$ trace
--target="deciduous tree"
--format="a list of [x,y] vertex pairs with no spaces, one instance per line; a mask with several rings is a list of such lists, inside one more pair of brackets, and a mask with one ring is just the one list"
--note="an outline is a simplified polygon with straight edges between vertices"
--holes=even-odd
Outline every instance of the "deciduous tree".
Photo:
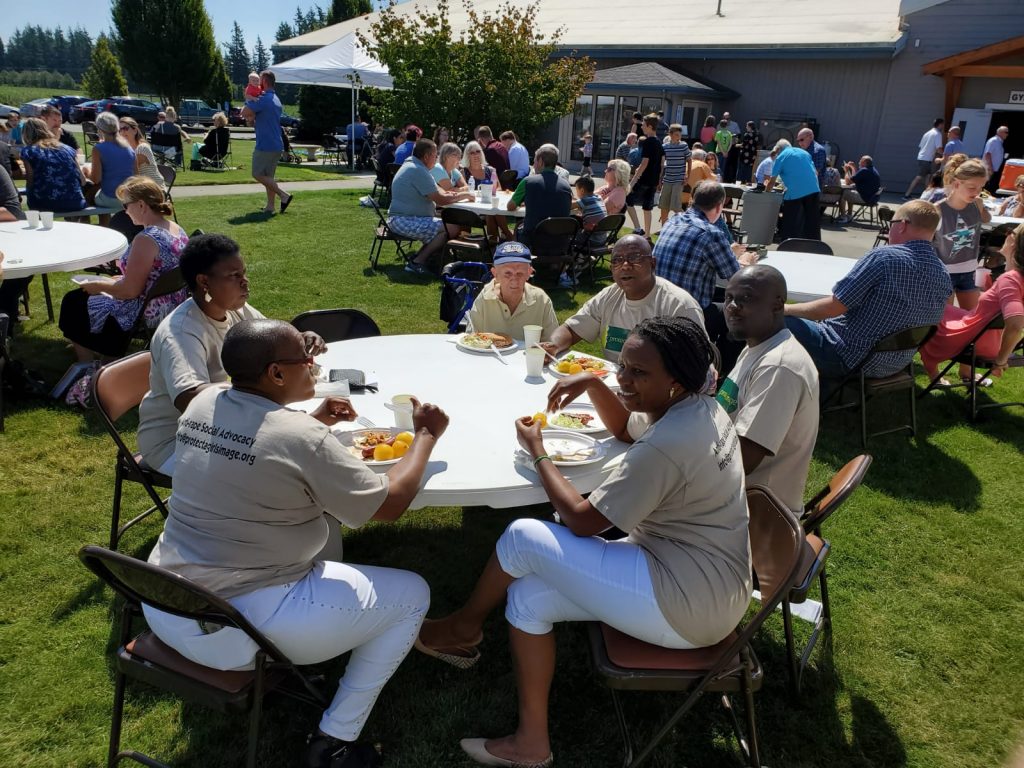
[[128,86],[117,60],[110,48],[107,38],[101,34],[93,49],[91,65],[83,76],[82,87],[88,96],[95,99],[111,96],[123,96],[128,94]]

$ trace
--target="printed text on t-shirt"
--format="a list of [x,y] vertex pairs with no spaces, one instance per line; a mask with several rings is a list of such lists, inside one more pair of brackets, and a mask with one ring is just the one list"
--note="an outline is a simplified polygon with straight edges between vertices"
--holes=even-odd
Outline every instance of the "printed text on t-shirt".
[[[254,444],[255,438],[220,427],[192,419],[181,419],[176,440],[179,444],[224,457],[228,460],[242,462],[252,466],[255,459],[255,453],[244,452],[229,445],[224,445],[216,441],[223,441],[251,448]],[[207,440],[199,436],[187,434],[185,430],[193,430],[207,436]]]

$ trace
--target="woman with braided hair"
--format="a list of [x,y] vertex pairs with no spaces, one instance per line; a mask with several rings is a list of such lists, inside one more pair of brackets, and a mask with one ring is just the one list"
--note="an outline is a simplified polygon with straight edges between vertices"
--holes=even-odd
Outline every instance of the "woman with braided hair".
[[[504,532],[466,604],[446,618],[423,624],[415,648],[463,669],[477,662],[484,621],[505,600],[517,680],[519,721],[516,733],[499,739],[463,739],[462,748],[479,764],[499,766],[548,766],[553,763],[548,732],[548,698],[555,662],[554,622],[599,620],[629,635],[667,648],[684,649],[714,645],[735,629],[749,603],[752,588],[742,460],[738,437],[728,416],[711,395],[702,394],[713,355],[702,326],[687,317],[656,317],[638,323],[623,345],[619,360],[618,393],[586,372],[559,381],[549,394],[548,410],[561,409],[586,392],[606,426],[619,439],[631,444],[620,463],[597,490],[585,499],[545,455],[540,424],[528,417],[516,421],[519,442],[530,455],[545,490],[564,526],[535,519],[516,519]],[[608,541],[597,535],[616,526],[628,534],[625,539]]]

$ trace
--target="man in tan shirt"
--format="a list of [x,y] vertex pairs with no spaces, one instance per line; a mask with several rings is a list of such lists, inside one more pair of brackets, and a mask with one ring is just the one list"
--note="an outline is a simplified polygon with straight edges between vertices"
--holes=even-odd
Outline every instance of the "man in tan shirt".
[[468,330],[472,331],[505,334],[515,339],[524,339],[523,327],[527,325],[537,325],[542,327],[541,340],[548,341],[559,324],[551,300],[544,291],[528,282],[534,272],[531,253],[526,245],[512,240],[497,246],[491,271],[493,279],[481,291],[468,314]]

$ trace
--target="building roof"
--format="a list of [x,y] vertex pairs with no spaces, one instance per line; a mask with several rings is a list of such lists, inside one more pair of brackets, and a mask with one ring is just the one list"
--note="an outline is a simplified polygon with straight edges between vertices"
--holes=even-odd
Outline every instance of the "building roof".
[[655,62],[642,62],[634,64],[597,70],[592,80],[586,87],[587,92],[627,90],[631,92],[653,92],[691,95],[716,100],[727,100],[736,98],[737,94],[728,88],[675,71]]
[[[900,26],[899,0],[784,0],[774,3],[751,3],[746,0],[721,0],[722,16],[716,15],[719,0],[645,0],[641,6],[623,6],[620,0],[592,0],[582,7],[577,0],[540,0],[537,23],[538,32],[549,37],[564,27],[559,49],[597,57],[712,58],[842,58],[858,56],[891,56],[901,48],[903,36]],[[305,52],[330,43],[354,30],[367,32],[375,13],[323,28],[277,44],[275,48]],[[461,4],[453,3],[449,18],[456,35],[469,27],[468,18]],[[474,0],[473,6],[478,13],[497,13],[503,0]],[[412,0],[395,6],[395,13],[412,15],[417,4]],[[510,0],[513,5],[524,6],[528,0]]]

